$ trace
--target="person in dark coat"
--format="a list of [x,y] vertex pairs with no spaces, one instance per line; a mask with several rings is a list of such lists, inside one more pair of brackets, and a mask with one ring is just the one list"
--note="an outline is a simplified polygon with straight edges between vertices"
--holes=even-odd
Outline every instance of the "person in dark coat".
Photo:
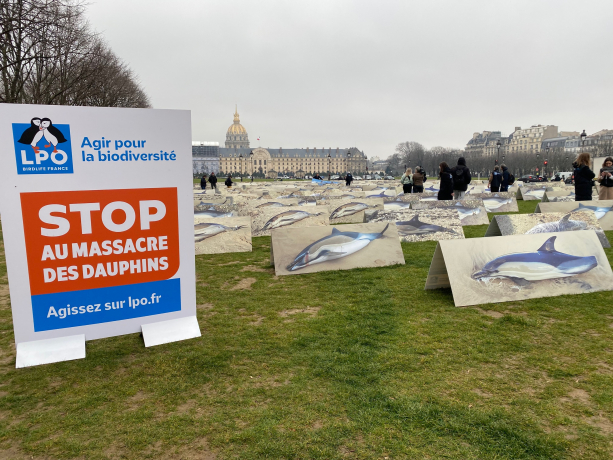
[[599,196],[599,200],[613,200],[613,157],[607,157],[604,161],[599,175],[598,180],[600,184]]
[[454,183],[453,180],[453,176],[451,170],[446,162],[441,162],[439,166],[440,186],[438,194],[438,200],[452,200],[454,191],[453,187]]
[[206,174],[203,174],[203,175],[200,182],[201,188],[202,190],[206,190],[206,185],[207,181],[206,178]]
[[489,184],[490,192],[493,193],[499,192],[502,181],[502,175],[500,171],[500,166],[496,165],[493,172],[491,174],[489,178]]
[[589,153],[581,153],[577,158],[573,166],[575,167],[574,171],[575,189],[575,201],[592,201],[592,196],[593,180],[596,174],[589,168],[590,161],[590,157]]
[[451,170],[453,177],[453,190],[454,198],[459,200],[463,199],[466,191],[471,181],[470,169],[466,166],[466,162],[464,157],[460,157],[458,160],[457,165],[452,168]]
[[507,192],[509,187],[509,184],[510,174],[506,165],[502,163],[501,167],[502,171],[502,181],[500,189],[501,192]]
[[214,190],[216,190],[217,178],[214,172],[212,172],[209,178],[209,183],[211,184],[211,188]]
[[353,181],[353,177],[351,173],[349,172],[348,172],[345,178],[346,184],[346,186],[350,186],[352,181]]
[[231,174],[228,174],[226,181],[225,179],[225,185],[228,187],[226,188],[231,188],[233,183],[231,178],[232,178]]

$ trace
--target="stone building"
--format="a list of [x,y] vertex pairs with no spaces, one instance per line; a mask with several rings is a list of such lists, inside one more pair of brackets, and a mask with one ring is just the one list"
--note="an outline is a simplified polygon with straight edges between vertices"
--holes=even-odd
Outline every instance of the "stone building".
[[219,171],[219,142],[206,142],[194,141],[192,144],[192,154],[193,174],[200,176],[203,174],[209,175],[210,173]]
[[535,153],[541,151],[543,140],[560,137],[560,133],[558,133],[558,127],[553,125],[534,125],[529,128],[521,129],[521,127],[516,127],[510,138],[508,149],[508,154],[519,153]]
[[500,152],[501,155],[506,154],[507,148],[509,141],[509,137],[503,137],[500,131],[483,131],[483,133],[474,133],[472,139],[469,140],[465,148],[465,153],[474,155],[475,156],[496,156],[498,152],[497,142],[499,139],[501,143]]
[[354,174],[362,174],[366,171],[367,163],[367,158],[363,152],[354,147],[348,149],[332,148],[308,148],[304,149],[262,148],[249,149],[245,148],[219,148],[220,162],[220,171],[225,173],[237,174],[241,173],[249,175],[252,171],[263,174],[268,177],[275,177],[280,174],[301,178],[308,174],[320,173],[322,176],[328,174],[343,174],[349,171]]
[[235,111],[233,124],[228,128],[226,135],[225,148],[235,148],[240,149],[245,148],[249,148],[250,145],[247,132],[246,130],[240,123],[239,115],[236,106]]

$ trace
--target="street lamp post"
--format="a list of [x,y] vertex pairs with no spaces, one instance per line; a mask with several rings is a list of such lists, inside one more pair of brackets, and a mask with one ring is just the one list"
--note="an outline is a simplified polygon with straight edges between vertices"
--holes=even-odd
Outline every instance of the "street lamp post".
[[536,174],[538,177],[538,172],[539,158],[539,154],[537,151],[536,156],[537,161],[536,166],[537,164],[536,169]]
[[329,152],[327,156],[328,160],[328,180],[330,180],[331,176],[331,170],[330,172],[331,166],[331,155]]
[[546,166],[548,162],[548,158],[550,150],[549,144],[545,149],[546,153],[545,164],[543,169],[544,173],[543,175],[546,177],[547,176],[546,171]]
[[350,164],[349,166],[349,161],[351,157],[351,153],[348,149],[347,156],[347,172],[349,172]]
[[243,158],[242,154],[243,153],[239,154],[239,166],[240,170],[241,182],[243,182],[243,172],[242,174]]
[[500,151],[501,143],[500,139],[497,139],[496,145],[497,147],[497,157],[496,164],[498,164],[500,159]]
[[249,155],[250,157],[252,169],[251,176],[251,181],[253,184],[254,176],[254,169],[253,156],[253,151],[251,151]]

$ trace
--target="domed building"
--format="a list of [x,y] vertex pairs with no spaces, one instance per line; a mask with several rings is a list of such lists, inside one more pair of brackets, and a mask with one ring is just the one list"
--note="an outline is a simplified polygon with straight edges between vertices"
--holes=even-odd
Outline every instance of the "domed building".
[[249,148],[249,142],[248,135],[246,130],[240,123],[239,115],[236,106],[234,117],[234,121],[232,125],[227,130],[225,146],[227,148]]

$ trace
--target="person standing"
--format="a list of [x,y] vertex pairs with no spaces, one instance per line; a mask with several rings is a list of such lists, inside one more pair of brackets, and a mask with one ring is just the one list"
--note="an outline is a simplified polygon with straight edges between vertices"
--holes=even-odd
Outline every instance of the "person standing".
[[413,183],[413,179],[412,168],[407,168],[405,172],[402,176],[401,179],[401,183],[403,187],[403,190],[404,194],[410,194],[412,191]]
[[502,163],[501,167],[502,171],[502,181],[500,189],[501,192],[507,192],[510,184],[510,174],[506,165]]
[[348,172],[345,178],[347,188],[348,187],[350,186],[352,181],[353,181],[353,177],[351,173],[349,172]]
[[598,181],[600,184],[599,196],[599,200],[613,200],[613,157],[608,157],[604,160],[599,176]]
[[214,172],[211,172],[210,176],[209,177],[209,183],[211,184],[211,188],[214,190],[218,189],[217,188],[216,183],[217,185],[217,178]]
[[426,177],[422,170],[420,166],[417,166],[415,172],[412,177],[413,179],[413,193],[423,193],[424,188],[423,187],[424,182],[426,181]]
[[592,201],[592,194],[593,180],[596,174],[589,168],[590,160],[590,154],[584,152],[579,155],[573,164],[574,168],[575,192],[575,201]]
[[499,192],[502,181],[502,175],[500,172],[500,166],[496,165],[493,172],[490,175],[488,183],[488,187],[489,187],[491,192],[494,193]]
[[458,160],[457,165],[452,168],[451,171],[452,172],[454,185],[453,184],[454,195],[454,199],[461,200],[464,198],[468,185],[471,181],[471,177],[469,169],[466,165],[465,157],[460,157]]
[[231,188],[233,183],[231,177],[232,177],[231,174],[228,174],[227,179],[225,180],[225,184],[229,190],[230,187]]
[[454,192],[454,185],[453,176],[451,170],[446,162],[441,162],[439,166],[440,172],[439,171],[440,182],[440,186],[438,194],[438,200],[452,200]]
[[206,174],[203,174],[203,175],[200,182],[201,188],[202,190],[206,190],[206,182],[207,184]]

